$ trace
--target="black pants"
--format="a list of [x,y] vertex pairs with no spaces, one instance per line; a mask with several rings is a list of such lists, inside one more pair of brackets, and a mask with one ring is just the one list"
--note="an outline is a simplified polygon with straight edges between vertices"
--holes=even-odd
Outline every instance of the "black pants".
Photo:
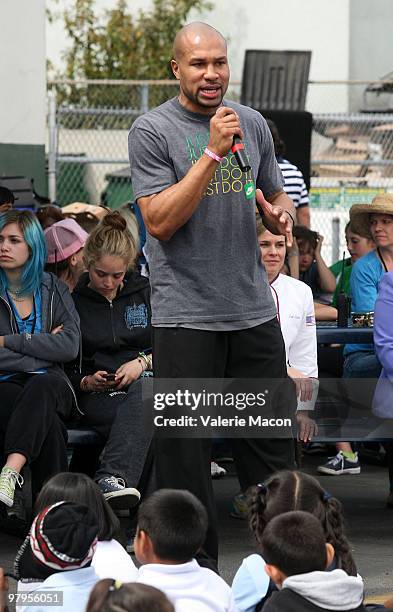
[[12,453],[19,453],[25,456],[31,471],[33,499],[38,494],[45,481],[52,476],[68,469],[67,456],[67,430],[64,422],[70,419],[73,408],[73,395],[67,383],[60,375],[49,373],[32,375],[18,375],[0,383],[0,439],[1,465],[4,465],[6,458]]
[[[160,378],[272,378],[287,379],[285,348],[279,324],[275,319],[256,327],[238,331],[222,332],[204,331],[181,328],[154,328],[154,359],[155,377]],[[157,487],[185,488],[194,493],[206,507],[209,517],[209,527],[204,548],[209,558],[218,559],[217,519],[210,472],[211,444],[210,439],[172,439],[157,437],[155,441]],[[242,491],[263,480],[278,469],[294,468],[294,445],[292,439],[244,439],[238,438],[233,441],[234,458]],[[296,401],[294,392],[289,398],[295,413]]]
[[100,434],[105,445],[101,463],[95,475],[95,480],[112,475],[123,478],[129,487],[138,487],[145,466],[152,437],[152,431],[146,429],[147,420],[143,418],[143,412],[141,382],[138,380],[122,392],[114,390],[110,392],[84,394],[80,402],[80,406],[85,415],[83,421]]

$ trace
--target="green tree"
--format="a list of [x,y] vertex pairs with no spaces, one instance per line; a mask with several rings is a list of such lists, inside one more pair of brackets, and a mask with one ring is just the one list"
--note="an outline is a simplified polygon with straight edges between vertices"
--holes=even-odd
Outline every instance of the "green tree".
[[[72,46],[64,54],[66,65],[64,73],[57,76],[73,80],[96,79],[131,79],[135,80],[158,79],[168,79],[173,77],[169,63],[174,34],[185,24],[191,9],[201,10],[209,9],[211,5],[208,0],[153,0],[151,11],[139,10],[135,17],[130,14],[125,0],[117,0],[115,7],[106,11],[103,16],[97,17],[95,9],[95,0],[75,0],[74,6],[64,12],[64,25]],[[66,87],[61,90],[61,101],[73,104],[96,105],[106,106],[103,88],[91,85],[87,87]],[[105,89],[110,98],[111,106],[129,106],[129,88],[117,88],[115,101],[113,88],[108,85]],[[159,94],[154,104],[159,103],[166,94]]]

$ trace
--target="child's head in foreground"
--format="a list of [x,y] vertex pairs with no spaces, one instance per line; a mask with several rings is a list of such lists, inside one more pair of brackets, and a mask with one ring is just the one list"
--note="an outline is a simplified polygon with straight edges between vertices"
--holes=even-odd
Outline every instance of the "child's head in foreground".
[[272,519],[279,515],[290,511],[299,510],[311,513],[319,522],[325,534],[325,541],[331,543],[335,551],[335,564],[338,569],[342,569],[349,575],[357,576],[356,566],[353,559],[349,543],[345,535],[343,514],[340,501],[326,492],[317,479],[305,473],[298,471],[283,470],[274,474],[265,482],[251,489],[249,497],[249,525],[256,539],[260,544],[265,530]]
[[89,612],[119,612],[123,611],[144,612],[174,612],[174,607],[165,594],[155,587],[139,583],[124,583],[110,579],[99,580],[91,592],[86,611]]
[[138,513],[137,530],[134,543],[135,554],[139,562],[143,564],[164,562],[174,564],[186,563],[194,558],[204,542],[208,524],[207,513],[202,503],[191,493],[185,490],[162,489],[155,492],[140,505]]
[[302,511],[291,511],[280,515],[272,519],[266,527],[262,536],[261,545],[261,552],[266,563],[265,570],[269,576],[277,586],[281,587],[284,580],[290,576],[318,571],[325,571],[331,564],[334,558],[334,548],[330,543],[326,543],[325,535],[320,521],[310,513]]

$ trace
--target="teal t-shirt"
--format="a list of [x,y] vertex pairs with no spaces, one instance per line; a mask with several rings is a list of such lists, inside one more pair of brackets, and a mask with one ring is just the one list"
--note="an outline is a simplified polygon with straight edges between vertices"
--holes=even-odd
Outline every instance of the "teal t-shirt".
[[[385,272],[382,264],[375,251],[370,251],[356,262],[352,268],[352,272],[350,278],[350,284],[352,301],[351,308],[352,312],[359,313],[373,312],[378,294],[379,284],[381,278]],[[363,351],[374,351],[374,344],[346,344],[344,351],[344,355],[354,352]]]
[[[41,296],[41,292],[37,291],[34,296],[33,308],[29,316],[25,318],[21,318],[14,302],[8,293],[8,300],[10,305],[20,334],[30,333],[29,334],[41,333],[42,327],[42,315]],[[0,381],[9,380],[15,373],[0,375]],[[33,373],[44,373],[46,370],[38,370]]]
[[34,300],[33,307],[32,311],[28,317],[22,319],[19,314],[11,297],[10,299],[10,303],[18,328],[20,334],[28,333],[32,334],[41,332],[42,325],[41,302],[41,296],[40,291],[37,291],[34,296]]

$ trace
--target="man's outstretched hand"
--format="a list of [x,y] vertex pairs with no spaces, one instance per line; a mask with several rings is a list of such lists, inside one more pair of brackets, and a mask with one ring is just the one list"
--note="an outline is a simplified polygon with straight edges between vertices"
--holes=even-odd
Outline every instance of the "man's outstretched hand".
[[278,205],[273,205],[265,199],[261,190],[256,188],[256,201],[263,214],[263,222],[268,230],[277,235],[285,235],[286,237],[287,246],[291,247],[293,242],[293,237],[292,233],[293,225],[293,220],[286,210],[286,209]]

